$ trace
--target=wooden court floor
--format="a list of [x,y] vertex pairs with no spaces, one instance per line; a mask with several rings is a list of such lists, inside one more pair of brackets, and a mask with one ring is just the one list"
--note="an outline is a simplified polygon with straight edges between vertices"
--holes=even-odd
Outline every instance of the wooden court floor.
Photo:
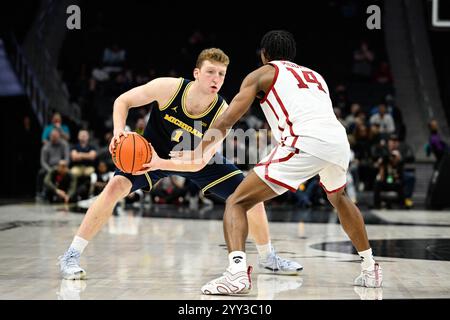
[[[160,208],[145,216],[138,210],[124,210],[111,218],[94,240],[90,242],[81,259],[82,266],[86,269],[88,279],[84,281],[60,280],[56,258],[62,254],[70,243],[84,215],[64,210],[60,207],[37,204],[0,205],[0,300],[40,299],[139,300],[202,300],[231,299],[225,296],[205,296],[200,293],[200,286],[224,272],[227,265],[227,252],[224,244],[221,220],[208,218],[209,212],[203,212],[201,217],[191,218],[176,209]],[[299,261],[305,268],[299,276],[284,276],[259,273],[256,267],[256,248],[250,239],[247,244],[248,262],[255,267],[252,277],[254,287],[249,295],[232,299],[259,300],[336,300],[383,299],[450,299],[450,211],[387,211],[364,212],[368,233],[376,258],[383,268],[385,286],[381,289],[366,289],[352,286],[352,282],[359,272],[359,260],[333,212],[316,214],[327,219],[313,220],[314,212],[305,213],[288,222],[276,221],[270,223],[273,244],[281,256]],[[210,211],[211,216],[220,216],[224,207],[218,206]],[[268,209],[269,218],[276,217],[278,208]],[[166,210],[173,218],[161,218]]]

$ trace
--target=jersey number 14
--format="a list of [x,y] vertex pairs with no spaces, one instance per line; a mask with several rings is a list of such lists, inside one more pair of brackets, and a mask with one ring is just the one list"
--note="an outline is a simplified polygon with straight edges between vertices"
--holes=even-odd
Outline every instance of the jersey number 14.
[[322,85],[312,71],[302,71],[302,74],[305,80],[305,81],[302,79],[295,69],[287,67],[286,69],[291,72],[298,82],[298,87],[302,89],[304,88],[309,89],[309,87],[305,82],[317,84],[317,88],[325,93],[326,93]]

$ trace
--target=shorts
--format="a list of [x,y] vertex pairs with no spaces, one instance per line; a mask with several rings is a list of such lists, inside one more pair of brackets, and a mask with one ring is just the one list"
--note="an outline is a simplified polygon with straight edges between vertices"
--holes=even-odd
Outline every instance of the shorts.
[[321,185],[327,193],[331,193],[336,192],[344,188],[346,184],[346,177],[347,169],[294,148],[279,145],[273,149],[271,153],[255,166],[254,171],[276,194],[281,194],[289,190],[295,193],[300,185],[319,173]]

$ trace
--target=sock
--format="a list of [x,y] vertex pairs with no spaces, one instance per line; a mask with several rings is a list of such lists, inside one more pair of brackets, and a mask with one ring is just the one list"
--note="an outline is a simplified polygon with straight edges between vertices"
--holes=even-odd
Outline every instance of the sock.
[[247,271],[246,259],[246,255],[245,252],[241,251],[234,251],[230,253],[229,253],[228,257],[229,261],[229,271],[234,274],[235,273],[242,271]]
[[88,241],[78,236],[75,236],[71,245],[69,246],[75,249],[80,252],[81,255],[82,253],[86,247],[88,243]]
[[374,268],[375,261],[374,261],[371,248],[368,249],[364,251],[358,252],[362,260],[361,262],[361,266],[362,270],[373,270]]
[[260,259],[265,260],[273,250],[270,240],[267,244],[263,245],[256,245],[256,246],[259,256]]

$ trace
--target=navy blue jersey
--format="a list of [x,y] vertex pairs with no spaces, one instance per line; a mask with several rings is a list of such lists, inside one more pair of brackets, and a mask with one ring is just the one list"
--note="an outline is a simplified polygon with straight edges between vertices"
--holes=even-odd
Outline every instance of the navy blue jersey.
[[[180,83],[178,88],[173,96],[166,105],[156,107],[156,105],[152,108],[148,122],[144,132],[144,137],[151,143],[155,150],[162,159],[169,159],[169,152],[173,150],[175,146],[179,145],[180,143],[184,146],[183,150],[193,150],[200,142],[204,133],[212,124],[220,113],[226,101],[218,94],[205,111],[199,115],[190,115],[187,110],[185,100],[190,87],[193,82],[186,79],[180,78]],[[178,147],[177,151],[182,149]]]
[[[165,106],[154,106],[151,111],[150,117],[144,132],[144,137],[150,141],[155,150],[161,158],[169,159],[169,152],[185,139],[189,139],[190,145],[186,150],[193,150],[200,142],[204,134],[220,114],[225,104],[224,100],[219,94],[201,115],[190,115],[186,108],[185,99],[192,81],[180,78],[180,84],[173,96]],[[141,189],[149,192],[159,179],[173,175],[185,177],[195,184],[205,194],[212,193],[224,200],[230,196],[244,178],[243,173],[232,163],[223,158],[222,162],[207,165],[201,170],[197,172],[178,172],[157,170],[141,175],[133,175],[116,170],[116,175],[121,175],[129,179],[132,183],[131,192]]]

